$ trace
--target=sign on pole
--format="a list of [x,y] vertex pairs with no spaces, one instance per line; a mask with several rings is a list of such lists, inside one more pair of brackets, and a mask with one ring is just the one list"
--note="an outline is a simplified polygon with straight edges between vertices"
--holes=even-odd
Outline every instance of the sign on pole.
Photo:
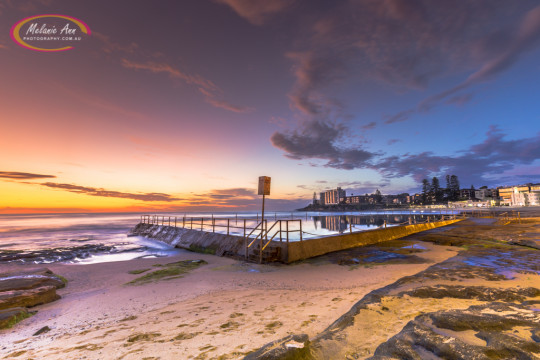
[[258,195],[270,195],[270,188],[271,178],[266,176],[260,176],[259,179],[258,191]]

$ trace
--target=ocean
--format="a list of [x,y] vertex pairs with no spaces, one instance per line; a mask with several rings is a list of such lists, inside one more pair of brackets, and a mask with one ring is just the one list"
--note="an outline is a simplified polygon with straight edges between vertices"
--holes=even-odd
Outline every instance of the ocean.
[[[185,250],[177,249],[158,241],[138,236],[127,236],[130,229],[140,222],[142,213],[81,213],[79,214],[34,214],[0,215],[0,263],[11,262],[41,264],[54,262],[75,263],[82,264],[115,261],[122,261],[146,257],[164,257],[173,255]],[[277,219],[291,219],[302,220],[303,238],[332,235],[348,231],[360,231],[385,226],[392,226],[409,222],[409,218],[422,222],[429,216],[433,218],[439,215],[439,211],[400,211],[333,213],[309,212],[277,212],[269,211],[265,216],[269,223]],[[155,214],[160,216],[193,219],[197,222],[202,218],[224,219],[229,218],[242,223],[244,219],[254,225],[261,214],[254,212],[230,212],[163,213]],[[298,232],[296,238],[291,236],[291,241],[298,240]],[[237,235],[243,234],[238,230]]]

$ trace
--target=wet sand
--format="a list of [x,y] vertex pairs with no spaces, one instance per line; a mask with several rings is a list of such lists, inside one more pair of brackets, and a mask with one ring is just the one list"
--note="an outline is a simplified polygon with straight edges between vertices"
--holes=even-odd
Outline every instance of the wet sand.
[[[58,291],[63,298],[52,303],[36,307],[37,314],[10,329],[1,331],[0,351],[3,357],[46,359],[56,359],[65,356],[71,359],[143,359],[176,359],[180,358],[215,359],[237,359],[269,342],[292,333],[301,332],[313,336],[322,331],[367,293],[407,275],[412,275],[456,254],[456,250],[443,246],[427,244],[425,252],[415,253],[415,263],[376,265],[338,265],[330,258],[321,258],[314,261],[291,265],[268,265],[250,264],[226,258],[187,252],[174,257],[85,265],[50,264],[49,268],[69,280],[67,287]],[[141,275],[131,275],[129,271],[150,268],[154,265],[189,259],[202,259],[208,262],[181,278],[159,281],[136,286],[124,284]],[[23,265],[1,265],[0,272],[20,269]],[[52,328],[49,332],[36,336],[31,335],[44,326]]]

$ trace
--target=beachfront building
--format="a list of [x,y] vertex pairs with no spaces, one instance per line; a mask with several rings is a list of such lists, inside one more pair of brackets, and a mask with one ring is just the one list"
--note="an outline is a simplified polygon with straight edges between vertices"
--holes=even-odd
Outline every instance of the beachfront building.
[[459,192],[459,198],[462,200],[471,200],[475,199],[475,194],[476,190],[473,188],[469,188],[471,189],[460,189]]
[[498,188],[499,196],[501,205],[516,206],[536,206],[540,205],[540,184],[527,184],[525,185],[521,185],[508,187],[504,187]]
[[367,194],[365,195],[356,195],[346,196],[344,200],[346,204],[360,205],[363,204],[372,204],[374,203],[374,199],[368,195]]
[[343,190],[339,187],[336,189],[324,191],[324,205],[336,205],[342,202],[345,198],[346,197],[345,190]]
[[400,205],[409,203],[409,194],[407,193],[401,193],[403,194],[393,195],[384,195],[383,198],[382,202],[387,205]]

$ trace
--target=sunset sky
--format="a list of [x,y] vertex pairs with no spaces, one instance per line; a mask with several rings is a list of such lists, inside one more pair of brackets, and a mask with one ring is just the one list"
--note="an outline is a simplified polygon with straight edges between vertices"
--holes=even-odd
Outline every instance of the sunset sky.
[[[0,3],[0,213],[86,211],[166,211],[259,209],[260,197],[256,195],[258,175],[272,176],[271,210],[288,210],[307,205],[315,192],[340,186],[350,194],[373,193],[377,188],[384,194],[419,191],[421,179],[439,176],[443,187],[445,174],[457,174],[463,187],[498,186],[540,181],[540,5],[539,1],[321,0],[89,0],[7,0]],[[21,47],[10,38],[10,29],[24,18],[42,14],[62,14],[82,20],[91,30],[91,35],[69,51],[40,52]]]

